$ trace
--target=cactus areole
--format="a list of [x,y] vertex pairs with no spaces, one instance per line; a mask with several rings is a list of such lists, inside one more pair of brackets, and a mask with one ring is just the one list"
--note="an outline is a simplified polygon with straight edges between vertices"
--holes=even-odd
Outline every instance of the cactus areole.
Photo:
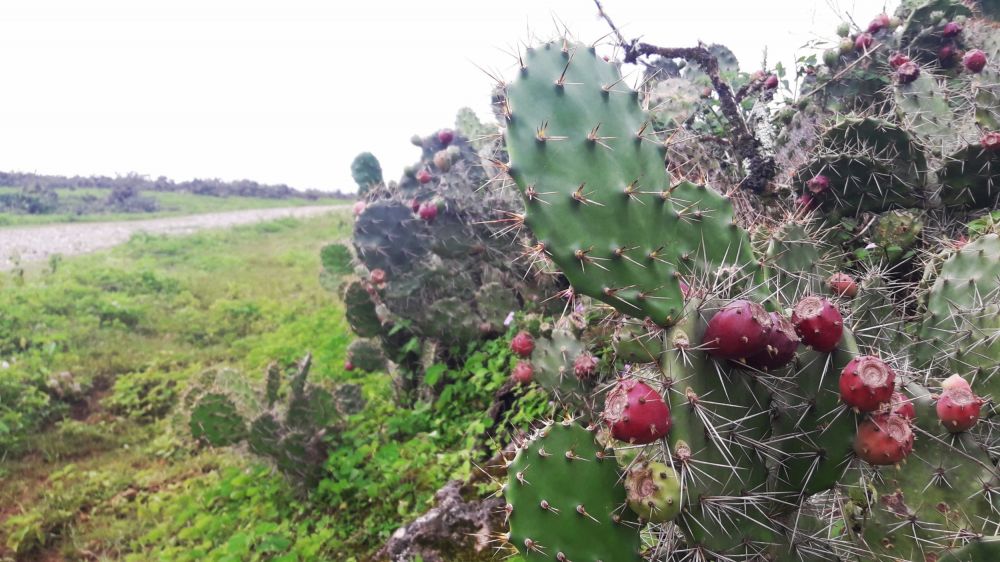
[[843,335],[843,320],[842,316],[835,306],[825,299],[817,296],[810,296],[804,298],[797,303],[792,313],[792,321],[803,343],[810,346],[815,350],[828,353],[836,349]]
[[633,444],[647,444],[667,435],[672,424],[669,408],[659,393],[644,382],[634,378],[623,378],[618,380],[606,397],[603,419],[610,428],[613,438]]

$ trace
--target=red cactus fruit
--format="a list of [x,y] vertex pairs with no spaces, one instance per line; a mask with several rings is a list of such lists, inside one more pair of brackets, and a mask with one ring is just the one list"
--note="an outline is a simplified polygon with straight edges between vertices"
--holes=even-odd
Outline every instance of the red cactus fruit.
[[432,177],[429,171],[425,169],[420,169],[416,174],[416,178],[419,183],[425,184],[431,181]]
[[413,198],[409,203],[410,209],[411,207],[412,212],[417,213],[419,210],[421,204],[419,200],[415,198]]
[[519,384],[529,384],[533,379],[533,365],[527,361],[519,361],[512,371],[511,378]]
[[354,203],[352,210],[354,215],[357,216],[361,214],[365,210],[366,206],[366,201],[358,201]]
[[354,370],[354,366],[352,362],[350,360],[346,360],[343,367],[345,371],[352,371]]
[[834,294],[843,297],[852,298],[856,296],[858,292],[858,286],[854,279],[849,275],[842,272],[834,273],[827,281],[827,285]]
[[383,284],[386,280],[387,275],[385,271],[380,268],[375,268],[370,273],[370,281],[374,284],[378,285]]
[[915,63],[911,61],[902,64],[896,71],[896,79],[898,83],[903,84],[911,83],[919,77],[920,73],[920,67]]
[[765,349],[769,333],[772,329],[771,318],[761,305],[744,300],[733,300],[711,318],[704,333],[702,343],[709,354],[719,358],[737,360],[748,358]]
[[980,143],[982,149],[989,152],[993,152],[1000,151],[1000,131],[986,132],[981,138]]
[[891,68],[895,70],[905,63],[910,62],[910,58],[904,54],[897,52],[890,56],[888,61]]
[[532,337],[527,331],[519,331],[511,341],[510,346],[511,350],[520,357],[529,357],[532,353],[534,349],[534,342]]
[[778,77],[775,74],[771,74],[767,76],[764,82],[764,89],[776,89],[779,83]]
[[954,21],[950,21],[943,26],[942,32],[942,36],[948,38],[954,37],[961,33],[963,29],[962,25],[959,23]]
[[901,392],[897,391],[893,393],[889,403],[889,412],[896,415],[902,416],[910,420],[914,420],[916,416],[915,408],[910,398]]
[[797,207],[806,211],[810,211],[816,208],[817,204],[813,197],[808,194],[801,194],[796,200]]
[[807,189],[814,194],[819,194],[830,188],[830,181],[828,177],[824,175],[816,175],[806,182]]
[[941,46],[938,53],[938,57],[942,64],[947,66],[951,64],[953,58],[956,53],[955,47],[950,44],[946,44]]
[[895,373],[887,364],[878,357],[870,356],[858,356],[851,360],[843,369],[839,381],[839,387],[841,400],[850,406],[862,412],[874,412],[883,404],[891,401],[895,387]]
[[855,39],[854,44],[855,50],[864,52],[868,50],[872,45],[874,41],[871,33],[866,32],[858,35]]
[[454,139],[454,132],[450,129],[440,129],[437,134],[438,141],[443,145],[448,146]]
[[610,426],[612,435],[615,439],[636,444],[648,444],[668,434],[672,423],[669,408],[659,393],[642,381],[632,378],[620,378],[607,395],[604,409],[602,416],[606,424]]
[[810,346],[815,350],[828,353],[834,350],[839,343],[843,332],[843,318],[837,308],[826,299],[815,296],[809,296],[800,300],[793,309],[792,322],[803,343]]
[[747,364],[755,368],[769,370],[778,369],[788,364],[794,359],[800,340],[793,326],[788,318],[776,312],[769,312],[772,328],[769,333],[763,350],[747,358]]
[[422,220],[430,222],[436,218],[438,214],[438,206],[433,202],[423,202],[418,209],[418,215]]
[[895,465],[904,459],[912,452],[914,437],[909,420],[902,416],[890,414],[877,414],[865,420],[859,425],[855,438],[854,449],[857,456],[873,465]]
[[575,358],[573,366],[574,374],[579,380],[584,381],[589,380],[593,377],[597,370],[598,359],[588,352],[583,352]]
[[883,13],[876,16],[869,24],[867,31],[870,33],[876,33],[890,26],[890,19],[888,15]]
[[982,50],[974,49],[967,52],[963,57],[962,62],[964,67],[971,72],[978,73],[982,71],[986,65],[987,61],[985,53]]
[[975,426],[978,421],[983,400],[972,392],[971,386],[960,375],[954,374],[942,383],[942,392],[936,404],[936,410],[939,420],[949,432],[956,433],[966,431]]

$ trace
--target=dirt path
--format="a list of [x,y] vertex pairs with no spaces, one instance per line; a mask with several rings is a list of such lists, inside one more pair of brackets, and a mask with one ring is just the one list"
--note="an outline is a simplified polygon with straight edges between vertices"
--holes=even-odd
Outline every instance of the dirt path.
[[7,228],[0,228],[0,270],[10,269],[19,261],[23,263],[43,261],[56,254],[66,256],[91,252],[112,247],[125,242],[135,233],[142,232],[153,234],[187,234],[210,228],[223,228],[287,217],[309,217],[349,208],[348,204],[332,206],[260,209],[130,221],[94,223],[79,223]]

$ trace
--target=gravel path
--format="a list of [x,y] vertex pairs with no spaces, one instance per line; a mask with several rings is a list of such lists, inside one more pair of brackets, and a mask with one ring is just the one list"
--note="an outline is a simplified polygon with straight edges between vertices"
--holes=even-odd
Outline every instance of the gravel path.
[[204,229],[229,227],[287,217],[309,217],[349,208],[348,204],[332,206],[279,208],[235,211],[143,220],[95,223],[76,223],[21,227],[0,227],[0,270],[12,268],[18,258],[23,263],[47,260],[51,255],[58,254],[65,256],[85,253],[108,248],[128,241],[133,234],[140,232],[155,234],[188,234]]

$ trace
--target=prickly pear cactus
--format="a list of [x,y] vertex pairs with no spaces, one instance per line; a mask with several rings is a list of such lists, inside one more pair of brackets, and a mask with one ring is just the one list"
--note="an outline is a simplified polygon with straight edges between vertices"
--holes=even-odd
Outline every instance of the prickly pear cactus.
[[[617,358],[601,376],[637,379],[664,396],[672,424],[666,436],[641,445],[610,444],[624,469],[661,464],[677,476],[677,510],[660,519],[636,496],[624,513],[641,515],[650,560],[913,560],[974,559],[995,543],[1000,512],[995,504],[997,442],[989,408],[1000,360],[1000,239],[988,230],[969,243],[950,241],[997,204],[995,161],[1000,136],[990,132],[996,112],[991,74],[998,43],[995,25],[982,21],[983,8],[946,0],[905,2],[895,16],[878,15],[865,31],[843,30],[844,45],[809,72],[802,98],[775,119],[784,132],[788,186],[742,206],[738,217],[726,197],[685,182],[672,185],[664,168],[662,143],[647,127],[656,120],[639,108],[638,95],[621,84],[616,64],[603,61],[591,48],[563,40],[536,46],[524,53],[503,98],[509,173],[525,201],[524,223],[539,241],[536,252],[559,265],[575,291],[601,301],[632,321],[614,321],[609,339]],[[510,543],[525,556],[596,560],[589,552],[565,553],[563,521],[545,519],[544,495],[528,496],[543,509],[532,511],[530,522],[515,520],[528,483],[558,472],[531,461],[524,449],[513,465],[504,491],[512,507]],[[788,362],[760,369],[753,355],[723,355],[717,338],[705,341],[708,328],[734,342],[760,341],[772,358],[792,344]],[[758,334],[728,306],[733,298],[766,304],[771,323]],[[987,51],[986,68],[961,62],[950,48]],[[565,356],[540,371],[567,372]],[[972,385],[952,398],[958,376]],[[671,77],[682,75],[668,62],[659,62]],[[753,228],[754,249],[739,220]],[[580,398],[567,391],[568,409]],[[642,340],[641,350],[621,343]],[[763,314],[751,314],[764,327]]]
[[711,190],[684,181],[672,186],[663,165],[664,147],[651,126],[649,116],[639,106],[638,93],[624,85],[616,66],[603,61],[588,46],[561,40],[527,50],[517,79],[507,87],[506,99],[509,105],[505,134],[511,159],[507,173],[515,180],[525,202],[524,222],[539,240],[538,251],[554,260],[577,291],[599,300],[630,316],[647,317],[664,327],[677,322],[682,314],[681,279],[742,283],[759,271],[746,233],[734,223],[731,202]]
[[510,531],[509,541],[525,561],[560,560],[612,560],[625,562],[641,560],[639,536],[635,528],[635,517],[625,508],[626,494],[615,459],[596,444],[594,432],[571,421],[545,424],[518,448],[516,455],[507,468],[511,477],[504,488]]
[[351,170],[352,176],[358,187],[358,194],[363,196],[374,186],[382,184],[383,179],[381,165],[375,156],[369,152],[364,152],[356,156],[351,165]]
[[270,459],[279,470],[308,489],[316,485],[322,477],[328,451],[325,435],[336,428],[342,416],[364,405],[357,388],[339,390],[336,396],[321,387],[308,383],[307,378],[311,363],[311,354],[299,361],[294,373],[287,379],[287,402],[280,404],[281,371],[275,364],[268,368],[262,395],[257,395],[240,374],[229,371],[205,375],[200,383],[189,390],[183,403],[190,404],[189,425],[193,437],[213,446],[228,446],[246,442],[251,452]]

